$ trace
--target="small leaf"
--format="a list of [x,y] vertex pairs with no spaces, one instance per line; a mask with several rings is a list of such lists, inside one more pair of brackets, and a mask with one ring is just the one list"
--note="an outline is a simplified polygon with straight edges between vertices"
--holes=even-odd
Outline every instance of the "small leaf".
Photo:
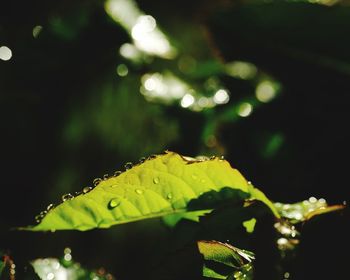
[[194,211],[212,209],[222,201],[250,199],[259,200],[266,204],[277,217],[280,217],[272,202],[259,190],[253,187],[236,169],[232,168],[228,162],[219,158],[207,159],[195,159],[181,156],[172,152],[167,152],[166,154],[157,156],[133,167],[116,177],[111,177],[100,181],[94,189],[86,193],[65,201],[49,211],[38,225],[25,229],[37,231],[77,229],[82,231],[97,228],[107,228],[113,225],[131,222],[148,218],[161,217],[166,215]]
[[227,279],[227,276],[223,275],[208,267],[204,264],[203,267],[203,276],[205,277],[217,279]]
[[[205,261],[206,261],[203,267],[203,276],[218,279],[226,279],[230,277],[234,276],[239,279],[243,278],[250,279],[252,272],[252,267],[251,262],[255,258],[253,253],[248,251],[239,249],[227,243],[223,243],[218,241],[206,241],[202,240],[197,242],[198,248],[200,252],[203,256]],[[226,271],[219,264],[227,266]]]

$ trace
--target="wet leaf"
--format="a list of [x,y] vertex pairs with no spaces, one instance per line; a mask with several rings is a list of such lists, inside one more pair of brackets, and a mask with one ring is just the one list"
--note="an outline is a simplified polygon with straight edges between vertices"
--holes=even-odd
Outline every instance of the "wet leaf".
[[343,205],[335,205],[329,206],[325,199],[317,199],[313,197],[308,198],[310,199],[300,202],[291,204],[275,203],[275,206],[280,214],[282,218],[289,220],[293,224],[306,221],[316,216],[324,214],[335,211],[344,209],[346,207]]
[[[206,241],[202,240],[197,242],[198,248],[200,252],[203,256],[206,262],[203,267],[203,276],[218,279],[228,279],[229,277],[233,277],[237,279],[251,279],[252,275],[252,264],[251,264],[254,259],[254,254],[248,251],[239,249],[227,243],[223,243],[218,241]],[[220,266],[224,265],[225,267]]]
[[60,230],[73,229],[82,231],[97,228],[107,228],[113,225],[131,222],[148,218],[160,217],[170,214],[181,213],[192,211],[212,209],[223,201],[250,199],[259,200],[266,204],[277,217],[279,216],[272,202],[259,190],[255,188],[243,177],[239,171],[231,167],[229,163],[221,158],[203,159],[195,159],[181,156],[172,152],[168,152],[162,155],[155,156],[133,167],[129,163],[127,170],[116,177],[111,177],[104,180],[99,180],[95,188],[87,193],[66,200],[48,212],[37,226],[26,228],[35,231]]

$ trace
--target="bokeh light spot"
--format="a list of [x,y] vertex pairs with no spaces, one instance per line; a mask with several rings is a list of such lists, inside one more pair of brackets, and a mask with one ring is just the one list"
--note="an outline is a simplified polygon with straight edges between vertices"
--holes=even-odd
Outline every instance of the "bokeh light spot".
[[247,117],[251,114],[253,110],[253,106],[249,103],[248,102],[244,102],[239,105],[238,110],[237,112],[239,116],[243,117]]
[[276,86],[271,82],[267,80],[258,84],[255,94],[257,99],[261,102],[266,103],[270,101],[275,98],[276,94]]
[[12,53],[11,49],[6,46],[1,46],[0,49],[0,59],[6,61],[10,60],[12,57]]
[[117,67],[117,74],[122,77],[124,77],[128,75],[128,67],[124,64],[119,64]]

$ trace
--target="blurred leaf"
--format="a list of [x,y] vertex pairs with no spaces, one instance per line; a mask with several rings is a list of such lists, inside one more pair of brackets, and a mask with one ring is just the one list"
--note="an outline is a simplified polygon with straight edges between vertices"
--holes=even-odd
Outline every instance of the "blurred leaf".
[[[241,5],[232,5],[233,9],[226,9],[220,13],[216,13],[211,22],[212,34],[225,57],[239,56],[250,57],[270,68],[282,61],[287,64],[287,59],[299,60],[299,68],[302,63],[311,63],[337,71],[341,73],[350,74],[350,69],[349,65],[350,59],[348,50],[350,45],[348,37],[342,35],[349,27],[350,10],[348,6],[337,5],[330,7],[318,5],[301,1],[294,2],[288,1],[273,1],[266,3],[259,1],[252,1]],[[287,68],[286,64],[282,64]]]
[[[203,241],[197,241],[198,248],[200,252],[203,256],[205,261],[209,261],[204,265],[203,270],[203,276],[209,277],[217,279],[226,279],[231,276],[237,279],[252,279],[252,267],[251,262],[255,258],[253,253],[248,251],[239,249],[227,243],[223,243],[218,241]],[[228,272],[230,274],[225,273],[225,275],[215,270],[215,263],[219,263],[231,268]],[[213,268],[209,267],[208,264],[212,264]]]
[[[0,276],[1,276],[3,269],[4,271],[5,265],[5,261],[4,263],[3,259],[0,259]],[[3,258],[1,252],[0,255],[1,253],[1,258]]]
[[211,209],[224,201],[250,199],[259,200],[266,204],[275,215],[279,216],[271,201],[259,190],[253,187],[237,170],[232,168],[228,162],[217,157],[210,159],[197,159],[181,156],[171,151],[163,155],[156,156],[134,167],[130,164],[126,165],[127,171],[119,175],[101,180],[94,189],[83,190],[83,194],[75,197],[68,195],[63,198],[64,202],[49,211],[39,224],[26,229],[37,231],[74,229],[83,231],[94,228],[107,228],[116,224],[121,224],[148,218],[159,217],[170,214],[189,211]]
[[178,138],[179,134],[177,121],[166,115],[166,112],[158,105],[147,102],[139,92],[140,84],[139,76],[130,75],[120,80],[114,78],[96,85],[89,94],[89,97],[85,101],[78,100],[74,107],[64,128],[64,137],[68,146],[73,149],[77,149],[92,141],[100,142],[107,149],[128,158],[136,158],[143,154],[149,154],[163,149]]

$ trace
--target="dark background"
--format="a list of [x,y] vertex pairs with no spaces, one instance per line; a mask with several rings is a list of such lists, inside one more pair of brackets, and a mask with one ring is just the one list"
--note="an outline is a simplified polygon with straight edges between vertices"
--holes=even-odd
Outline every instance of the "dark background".
[[[148,55],[136,63],[124,58],[118,52],[121,45],[131,41],[129,33],[107,15],[102,1],[51,1],[2,2],[0,12],[0,46],[8,46],[12,51],[12,58],[7,61],[0,60],[1,187],[0,198],[0,247],[21,259],[49,256],[60,256],[65,245],[73,248],[73,257],[91,267],[104,266],[123,279],[137,279],[148,264],[156,247],[167,242],[169,233],[158,220],[117,227],[107,231],[92,231],[85,233],[68,232],[49,234],[8,231],[13,227],[33,224],[35,215],[52,202],[58,203],[62,194],[81,190],[85,186],[91,186],[93,179],[122,168],[127,161],[137,162],[139,158],[168,149],[187,155],[222,155],[274,201],[297,202],[312,196],[325,198],[330,204],[342,203],[349,199],[348,180],[350,81],[350,8],[346,2],[262,1],[138,1],[139,8],[146,14],[152,15],[177,51],[177,56],[171,60]],[[307,226],[295,270],[296,278],[325,279],[345,279],[346,263],[338,254],[349,249],[348,215],[331,215]],[[196,111],[181,107],[178,100],[170,100],[168,104],[155,100],[147,100],[140,93],[140,80],[144,73],[171,71],[204,96],[210,97],[213,93],[204,86],[212,78],[229,91],[231,100],[226,104]],[[231,61],[244,61],[254,64],[259,71],[255,78],[246,80],[230,76],[218,69]],[[254,93],[256,86],[267,77],[278,86],[278,95],[268,103],[257,102]],[[247,117],[238,117],[235,110],[246,99],[255,104],[252,114]],[[177,66],[184,57],[190,57],[197,63],[193,70],[183,71]],[[122,63],[129,68],[128,76],[117,76],[116,67]],[[33,28],[39,25],[43,27],[38,36],[33,37]],[[135,260],[140,269],[135,271]]]

